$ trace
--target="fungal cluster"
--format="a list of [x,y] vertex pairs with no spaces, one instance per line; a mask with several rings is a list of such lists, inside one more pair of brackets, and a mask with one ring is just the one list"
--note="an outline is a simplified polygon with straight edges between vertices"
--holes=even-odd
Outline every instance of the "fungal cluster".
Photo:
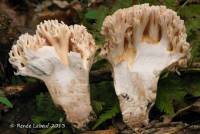
[[[118,97],[124,122],[131,127],[140,127],[148,124],[149,120],[148,115],[151,107],[155,101],[159,76],[164,69],[169,69],[173,70],[180,66],[185,66],[190,55],[190,46],[186,39],[187,37],[184,22],[174,11],[163,6],[150,6],[146,3],[141,5],[135,5],[129,8],[121,9],[117,10],[114,14],[106,17],[103,23],[101,32],[105,39],[105,44],[101,51],[101,55],[106,58],[112,64],[115,90]],[[9,54],[10,56],[9,60],[13,67],[17,69],[16,75],[31,76],[44,81],[50,93],[55,104],[62,107],[66,114],[66,119],[77,128],[82,128],[86,126],[89,121],[93,120],[94,114],[91,105],[89,87],[89,72],[92,64],[96,49],[94,40],[91,34],[89,34],[84,26],[78,25],[68,26],[55,20],[49,20],[42,23],[37,26],[36,35],[25,34],[21,35]]]

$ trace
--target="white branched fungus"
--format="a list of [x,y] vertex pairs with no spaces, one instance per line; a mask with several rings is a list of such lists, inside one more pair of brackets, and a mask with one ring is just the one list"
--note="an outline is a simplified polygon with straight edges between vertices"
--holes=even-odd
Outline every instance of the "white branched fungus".
[[114,14],[105,18],[103,24],[101,33],[105,36],[105,46],[102,50],[101,54],[107,58],[111,63],[113,67],[114,86],[115,86],[116,93],[119,99],[124,122],[128,124],[131,127],[135,127],[148,124],[148,114],[151,106],[154,102],[156,97],[158,78],[163,69],[175,69],[179,66],[185,66],[190,55],[190,46],[186,40],[186,32],[183,19],[181,20],[177,13],[163,6],[150,6],[146,3],[141,5],[135,5],[129,8],[117,10]]
[[13,45],[12,49],[9,54],[9,61],[17,70],[16,74],[18,75],[34,77],[44,81],[55,104],[60,105],[65,112],[67,120],[72,123],[75,127],[80,128],[84,127],[92,119],[93,115],[93,111],[91,106],[89,88],[89,73],[90,69],[96,49],[94,40],[90,34],[89,34],[84,26],[76,25],[69,27],[62,22],[60,23],[56,20],[48,20],[50,21],[45,21],[37,26],[36,34],[34,35],[24,34],[20,36],[15,45]]

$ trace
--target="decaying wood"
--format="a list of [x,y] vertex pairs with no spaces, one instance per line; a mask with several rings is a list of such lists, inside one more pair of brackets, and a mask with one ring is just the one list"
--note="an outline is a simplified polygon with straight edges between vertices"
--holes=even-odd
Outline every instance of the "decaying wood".
[[141,128],[136,128],[132,129],[128,127],[125,127],[122,129],[117,126],[115,126],[117,129],[119,134],[188,134],[192,133],[196,134],[196,133],[200,132],[200,125],[193,123],[195,124],[189,124],[181,122],[176,122],[164,123],[156,121],[152,121],[148,126]]
[[190,67],[193,68],[200,68],[200,62],[193,62]]
[[147,127],[143,128],[137,131],[140,133],[145,134],[153,134],[151,133],[156,134],[176,134],[191,133],[193,133],[191,132],[196,133],[200,131],[200,126],[198,125],[192,124],[192,125],[180,122],[173,122],[169,123],[157,123],[150,125]]
[[4,91],[5,95],[8,96],[22,96],[31,95],[29,94],[33,95],[39,92],[44,91],[45,91],[45,85],[41,82],[37,82],[33,83],[26,83],[17,85],[5,86],[0,87],[0,90]]

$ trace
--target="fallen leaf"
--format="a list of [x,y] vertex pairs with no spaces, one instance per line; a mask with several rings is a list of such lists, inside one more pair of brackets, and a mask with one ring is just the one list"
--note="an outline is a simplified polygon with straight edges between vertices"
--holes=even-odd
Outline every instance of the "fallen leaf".
[[114,128],[106,130],[104,130],[90,131],[88,131],[80,134],[118,134],[118,130]]

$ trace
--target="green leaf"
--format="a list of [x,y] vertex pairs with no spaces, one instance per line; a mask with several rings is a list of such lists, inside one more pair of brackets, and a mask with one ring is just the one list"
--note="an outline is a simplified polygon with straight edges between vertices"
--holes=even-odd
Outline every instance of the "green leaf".
[[102,82],[89,85],[91,86],[90,88],[91,96],[92,100],[99,101],[99,102],[103,102],[105,103],[105,107],[112,105],[113,105],[118,102],[118,99],[115,93],[114,87],[113,86],[113,82],[107,81],[102,81]]
[[192,32],[198,32],[200,29],[200,24],[199,26],[200,22],[200,17],[198,18],[191,18],[185,21],[186,28],[188,36],[190,36],[194,33]]
[[13,76],[11,80],[11,83],[14,85],[21,83],[23,83],[22,79],[18,76]]
[[93,100],[92,103],[93,108],[95,112],[96,113],[100,113],[102,111],[105,104],[105,102]]
[[64,112],[58,109],[54,104],[49,94],[47,93],[40,93],[40,94],[36,96],[36,113],[33,117],[32,119],[33,121],[41,123],[42,122],[59,122],[61,118],[64,118]]
[[176,0],[165,0],[164,2],[167,7],[173,9],[175,9],[176,5]]
[[95,57],[96,59],[96,61],[92,66],[91,70],[97,70],[98,69],[107,67],[110,63],[106,60],[104,59],[101,58],[103,57]]
[[38,115],[33,115],[32,117],[32,121],[37,124],[39,124],[43,122],[48,122],[50,120],[46,118],[46,117]]
[[0,97],[0,103],[4,104],[5,105],[10,108],[13,108],[13,106],[11,102],[6,98],[4,97]]
[[62,134],[72,134],[72,132],[71,132],[67,129],[63,129],[62,132]]
[[108,14],[109,13],[109,9],[108,8],[104,6],[100,6],[97,10],[97,14],[98,18],[97,16],[96,26],[98,31],[101,31],[102,24],[105,18]]
[[184,81],[188,82],[187,83],[188,93],[196,97],[200,97],[200,75],[196,74],[197,75],[193,75],[191,79],[190,77]]
[[92,128],[94,130],[95,129],[100,125],[106,121],[113,118],[114,117],[119,113],[120,113],[120,110],[118,105],[116,104],[114,105],[110,108],[101,114]]
[[57,128],[46,128],[48,129],[43,129],[42,132],[42,134],[60,134],[62,130]]
[[111,13],[112,13],[121,8],[125,8],[130,7],[133,3],[133,1],[131,0],[117,0],[113,6],[112,5]]
[[171,116],[175,113],[174,109],[174,105],[173,102],[175,101],[180,102],[184,100],[184,96],[188,93],[187,92],[183,83],[179,77],[175,75],[170,75],[169,77],[162,79],[160,79],[158,86],[157,96],[156,101],[156,107],[157,107],[162,111]]
[[200,61],[200,40],[194,40],[190,43],[192,44],[192,48],[191,52],[192,58],[193,60]]
[[85,14],[85,18],[88,19],[97,19],[97,14],[98,14],[97,10],[90,10]]
[[180,9],[179,13],[181,16],[190,17],[199,17],[200,16],[200,12],[199,8],[200,10],[200,5],[198,4],[190,4],[192,5],[184,6],[184,7]]
[[158,4],[159,1],[157,0],[138,0],[139,4],[146,3],[154,4]]

